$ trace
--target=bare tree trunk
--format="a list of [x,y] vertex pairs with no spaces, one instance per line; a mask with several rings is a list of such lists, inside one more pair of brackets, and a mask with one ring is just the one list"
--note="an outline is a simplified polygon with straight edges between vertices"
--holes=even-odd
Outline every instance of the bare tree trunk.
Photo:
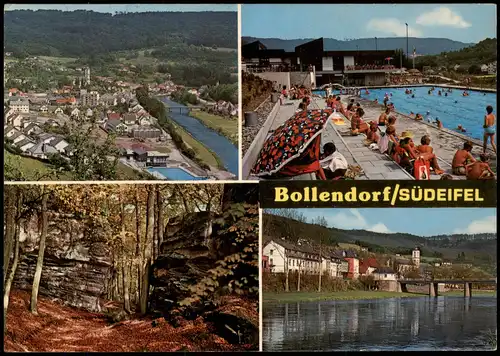
[[[159,216],[158,203],[157,199],[155,199],[154,212],[154,226],[152,249],[153,251],[152,256],[152,260],[155,261],[158,254],[158,242],[157,244],[158,238],[159,227],[158,224]],[[155,186],[154,194],[157,196],[159,191],[159,186]]]
[[124,310],[130,314],[130,305],[129,286],[128,271],[128,267],[126,261],[126,232],[125,209],[125,205],[124,205],[122,192],[120,189],[120,197],[121,219],[121,223],[122,227],[121,231],[122,239],[121,263],[122,271],[123,292]]
[[321,238],[320,240],[320,251],[319,268],[319,275],[318,288],[318,292],[321,292],[322,278],[322,251]]
[[[19,240],[20,236],[20,226],[21,222],[19,219],[15,219],[18,220],[16,225],[14,237],[14,257],[10,272],[7,279],[5,284],[4,295],[4,333],[7,331],[6,324],[8,306],[9,304],[10,292],[17,268],[19,260],[19,256],[20,242]],[[22,197],[22,191],[18,190],[17,209],[17,213],[18,217],[21,213]]]
[[289,275],[288,264],[288,260],[286,256],[285,257],[285,262],[284,260],[285,266],[285,291],[288,292],[289,292]]
[[299,262],[298,267],[298,278],[297,287],[297,291],[300,292],[301,276],[301,268],[302,262]]
[[150,187],[148,191],[147,212],[147,222],[145,242],[144,255],[143,270],[142,283],[140,303],[140,311],[142,315],[146,314],[148,310],[149,284],[149,271],[151,262],[152,242],[153,235],[154,231],[154,200],[155,202],[154,188]]
[[160,189],[158,186],[157,194],[157,198],[158,218],[158,245],[157,252],[158,250],[158,255],[161,254],[161,246],[163,242],[164,228],[164,206],[163,197]]
[[37,261],[32,288],[31,300],[30,305],[30,311],[34,314],[38,314],[37,309],[37,300],[41,278],[43,266],[45,246],[46,246],[46,240],[48,228],[48,218],[47,203],[49,194],[46,190],[44,186],[42,186],[42,197],[41,216],[42,220],[39,250]]
[[6,198],[6,218],[5,223],[6,227],[4,239],[4,253],[3,276],[3,284],[5,289],[6,274],[7,276],[11,256],[13,247],[16,227],[16,213],[15,198],[16,187],[10,186],[5,186]]
[[142,264],[141,243],[141,222],[140,211],[139,196],[139,192],[136,188],[135,201],[135,210],[136,232],[136,251],[137,275],[137,294],[138,304],[140,304],[141,290],[142,272],[141,268]]

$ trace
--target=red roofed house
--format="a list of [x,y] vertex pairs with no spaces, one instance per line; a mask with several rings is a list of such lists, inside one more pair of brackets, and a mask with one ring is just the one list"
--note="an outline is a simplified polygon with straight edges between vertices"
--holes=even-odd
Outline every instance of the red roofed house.
[[121,114],[119,113],[108,113],[107,116],[108,120],[120,120],[121,118]]
[[380,267],[376,259],[374,258],[366,258],[368,259],[361,260],[359,266],[359,274],[365,276],[371,275],[376,268]]

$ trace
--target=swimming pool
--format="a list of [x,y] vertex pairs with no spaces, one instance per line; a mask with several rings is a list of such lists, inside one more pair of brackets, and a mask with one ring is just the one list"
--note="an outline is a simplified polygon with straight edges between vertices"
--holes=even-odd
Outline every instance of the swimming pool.
[[[452,93],[448,93],[448,96],[444,96],[444,91],[440,97],[437,90],[444,90],[444,88],[436,87],[432,95],[427,94],[430,87],[409,87],[407,88],[392,88],[370,89],[368,96],[363,90],[360,97],[371,100],[377,99],[382,104],[385,93],[392,94],[391,100],[394,104],[397,112],[408,115],[412,112],[416,114],[419,113],[425,117],[427,111],[430,111],[430,115],[433,120],[437,117],[443,123],[444,127],[451,130],[455,130],[458,125],[462,125],[466,130],[465,135],[482,141],[483,135],[484,116],[486,115],[486,106],[492,105],[496,115],[496,93],[485,93],[477,91],[468,91],[469,96],[463,98],[462,94],[464,90],[460,89],[452,89]],[[406,89],[411,89],[416,98],[411,98],[411,95],[404,94]]]
[[196,177],[190,174],[186,171],[180,168],[170,167],[169,168],[165,167],[151,167],[147,169],[150,172],[157,172],[159,173],[170,180],[184,181],[189,180],[205,180],[208,178],[204,177]]
[[326,97],[326,90],[312,90],[312,94],[321,95],[319,96]]

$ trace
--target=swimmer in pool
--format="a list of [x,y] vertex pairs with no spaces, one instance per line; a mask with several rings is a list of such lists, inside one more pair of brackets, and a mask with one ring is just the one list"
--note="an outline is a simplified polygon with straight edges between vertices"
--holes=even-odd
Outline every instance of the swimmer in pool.
[[425,118],[425,119],[428,123],[432,123],[432,119],[430,115],[430,111],[427,111]]
[[495,125],[496,119],[495,115],[493,113],[493,107],[489,104],[486,109],[487,113],[487,114],[484,119],[484,126],[483,124],[484,132],[483,153],[487,153],[486,152],[487,145],[489,137],[491,145],[496,155],[496,146],[494,142],[494,137],[496,133],[496,129]]

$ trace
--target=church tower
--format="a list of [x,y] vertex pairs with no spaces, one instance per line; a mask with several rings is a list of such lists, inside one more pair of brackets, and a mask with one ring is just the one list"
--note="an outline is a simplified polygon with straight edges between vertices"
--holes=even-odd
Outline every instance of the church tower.
[[412,261],[414,265],[418,268],[420,265],[420,249],[418,247],[414,247],[416,248],[412,251]]

